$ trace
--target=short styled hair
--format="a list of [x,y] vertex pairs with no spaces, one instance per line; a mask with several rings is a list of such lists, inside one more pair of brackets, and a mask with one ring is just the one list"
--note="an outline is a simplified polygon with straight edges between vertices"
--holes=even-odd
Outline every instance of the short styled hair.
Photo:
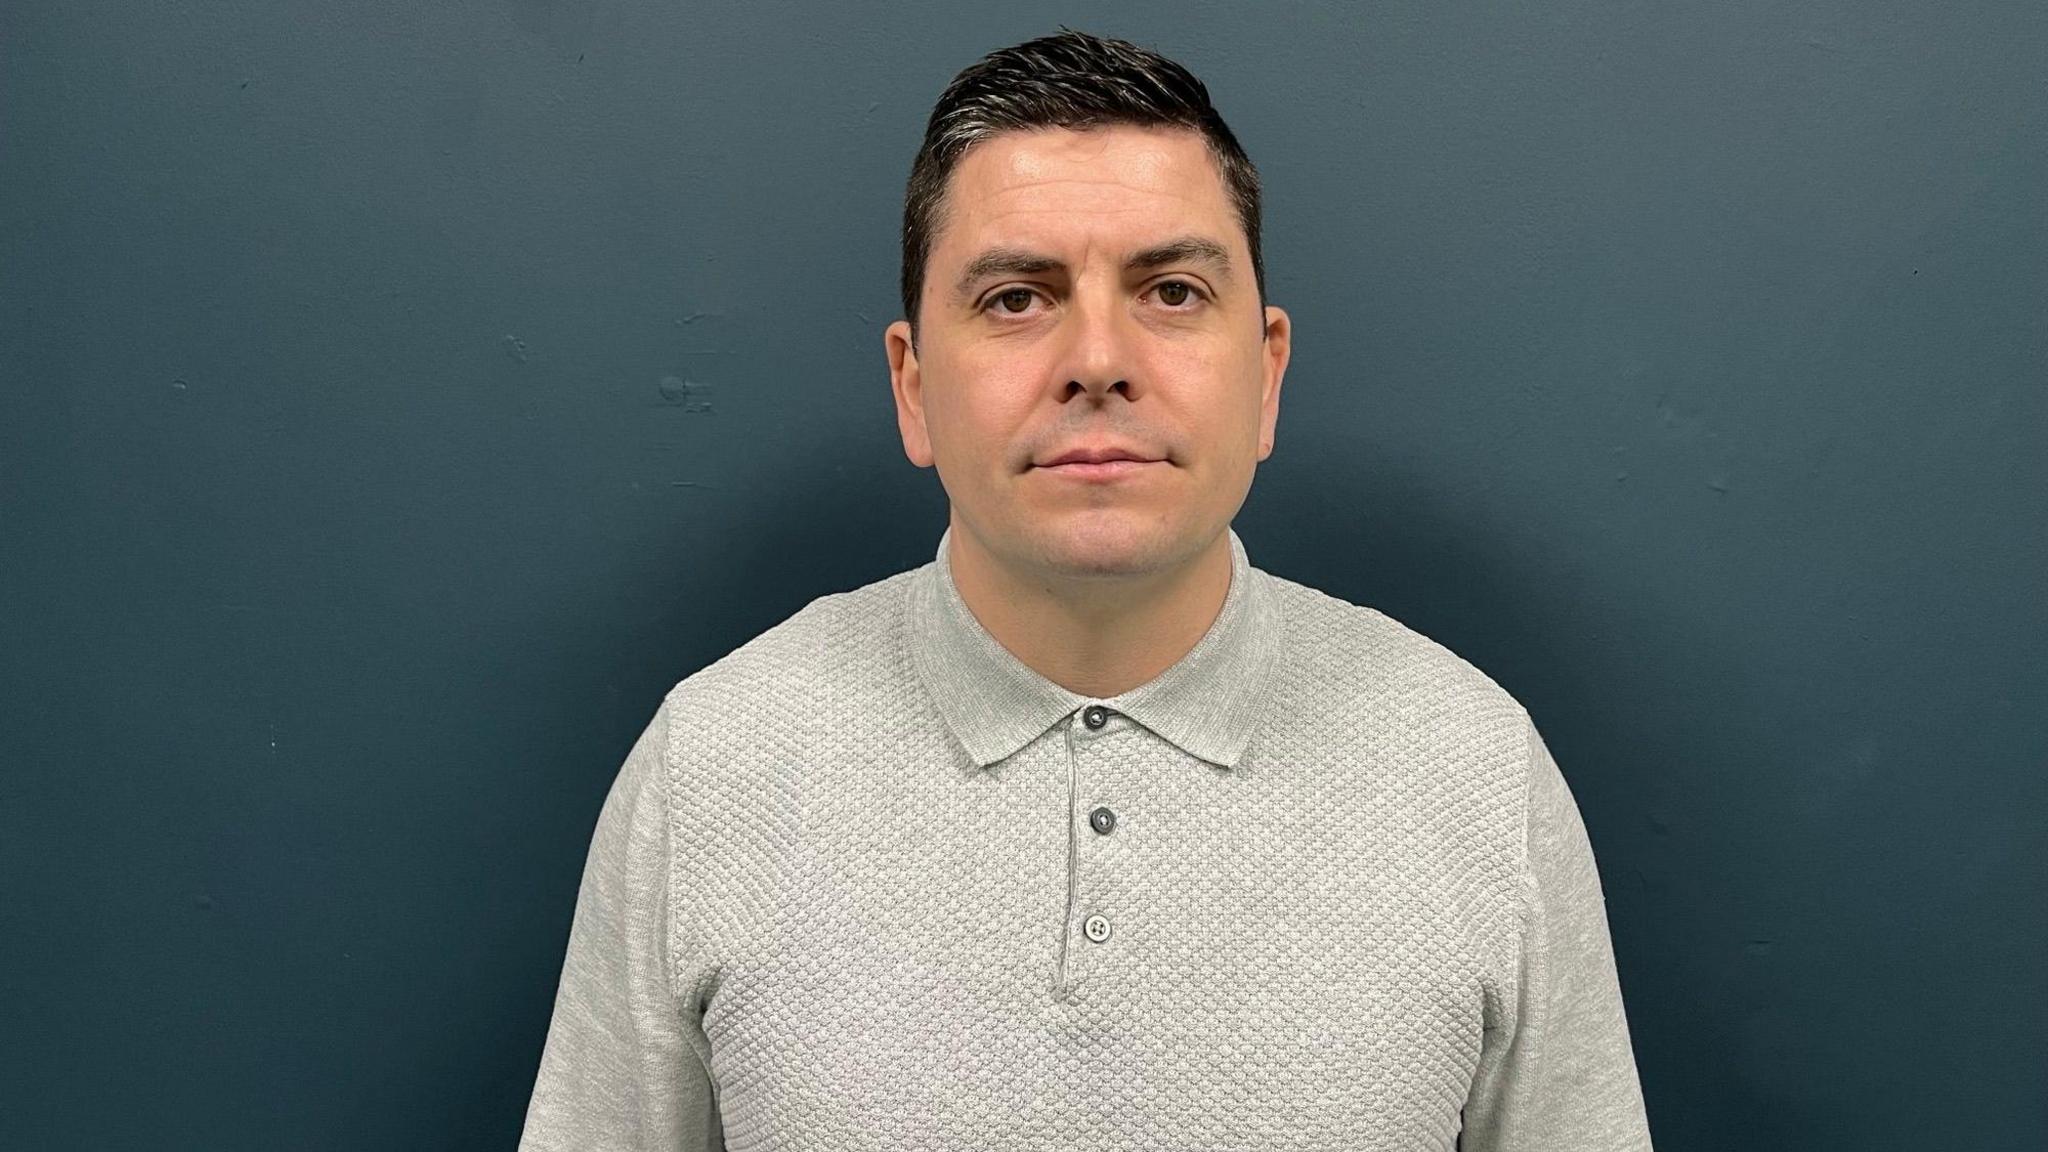
[[1262,312],[1265,290],[1260,243],[1260,184],[1256,169],[1210,101],[1206,87],[1181,64],[1129,42],[1075,31],[1061,24],[1059,33],[994,51],[960,72],[943,92],[932,111],[908,181],[903,218],[901,290],[914,350],[922,290],[934,236],[946,219],[944,196],[950,175],[970,147],[1001,132],[1054,127],[1080,129],[1118,124],[1183,126],[1200,132],[1207,142],[1247,240]]

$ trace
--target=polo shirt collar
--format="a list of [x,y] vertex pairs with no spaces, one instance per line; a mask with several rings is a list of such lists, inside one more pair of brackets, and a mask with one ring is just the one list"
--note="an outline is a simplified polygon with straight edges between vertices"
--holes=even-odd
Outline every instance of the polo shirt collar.
[[1185,752],[1221,768],[1237,767],[1258,725],[1281,646],[1281,619],[1277,596],[1264,573],[1250,566],[1242,540],[1227,527],[1232,557],[1232,580],[1217,619],[1189,652],[1154,679],[1111,699],[1075,694],[1035,671],[1002,646],[965,605],[953,580],[949,556],[950,524],[940,538],[935,561],[918,571],[908,590],[909,641],[917,671],[954,736],[981,768],[1005,759],[1082,705],[1097,702],[1127,716]]

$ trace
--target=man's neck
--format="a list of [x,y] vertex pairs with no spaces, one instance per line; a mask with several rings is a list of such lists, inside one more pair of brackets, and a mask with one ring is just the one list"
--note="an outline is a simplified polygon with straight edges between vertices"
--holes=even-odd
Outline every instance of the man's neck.
[[950,538],[949,564],[956,588],[971,613],[1010,653],[1044,677],[1076,694],[1106,700],[1150,681],[1184,657],[1213,625],[1229,592],[1233,558],[1227,531],[1192,561],[1168,571],[1115,580],[1096,578],[1064,581],[1056,576],[1014,573],[990,557],[956,519]]

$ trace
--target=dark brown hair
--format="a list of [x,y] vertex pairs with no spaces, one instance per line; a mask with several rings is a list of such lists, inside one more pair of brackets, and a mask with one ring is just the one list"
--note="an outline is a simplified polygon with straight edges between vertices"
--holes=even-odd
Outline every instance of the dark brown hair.
[[908,181],[902,229],[902,301],[915,349],[919,303],[934,236],[945,220],[944,194],[950,174],[970,147],[1000,132],[1051,127],[1082,129],[1115,124],[1183,126],[1200,132],[1207,141],[1246,237],[1263,315],[1265,293],[1260,241],[1260,185],[1256,169],[1211,103],[1205,86],[1179,63],[1126,41],[1078,32],[1062,26],[1059,33],[992,52],[956,75],[934,106]]

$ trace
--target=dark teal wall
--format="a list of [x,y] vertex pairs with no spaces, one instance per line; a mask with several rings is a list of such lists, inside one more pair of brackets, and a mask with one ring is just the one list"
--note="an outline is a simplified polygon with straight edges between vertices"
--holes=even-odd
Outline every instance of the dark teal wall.
[[12,4],[0,22],[0,988],[0,1147],[41,1149],[510,1148],[536,1069],[588,837],[615,768],[666,688],[812,600],[930,560],[946,511],[936,478],[901,455],[879,332],[895,315],[900,191],[931,100],[979,53],[1069,24],[1158,46],[1205,78],[1266,177],[1269,289],[1297,325],[1277,442],[1236,525],[1260,567],[1385,611],[1460,652],[1530,706],[1574,786],[1598,853],[1653,1126],[1661,1151],[2043,1148],[2044,832],[2048,770],[2044,389],[2048,384],[2048,9],[2037,3],[1391,5],[952,5],[585,5]]

